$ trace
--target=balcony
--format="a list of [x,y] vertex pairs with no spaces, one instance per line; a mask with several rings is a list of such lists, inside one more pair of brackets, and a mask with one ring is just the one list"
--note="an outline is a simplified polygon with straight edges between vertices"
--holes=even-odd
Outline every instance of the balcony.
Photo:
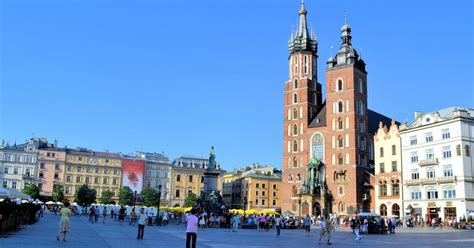
[[418,185],[433,184],[448,183],[452,183],[456,182],[456,176],[450,176],[446,177],[441,177],[429,178],[421,179],[407,180],[405,183],[405,185],[409,186]]
[[418,163],[419,166],[425,166],[434,165],[438,165],[439,163],[438,158],[431,158],[433,159],[420,160]]
[[22,174],[22,179],[25,180],[34,180],[35,178],[35,177],[29,174]]

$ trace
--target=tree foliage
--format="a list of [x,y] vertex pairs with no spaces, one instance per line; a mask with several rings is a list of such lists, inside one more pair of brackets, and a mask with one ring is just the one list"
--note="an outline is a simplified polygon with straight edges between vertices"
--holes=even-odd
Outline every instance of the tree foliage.
[[187,196],[185,200],[185,207],[192,207],[196,204],[197,198],[196,194],[192,193],[194,192],[189,192],[187,195]]
[[64,188],[62,184],[54,184],[53,187],[52,198],[54,202],[62,202],[64,198]]
[[119,200],[121,205],[133,205],[134,195],[133,191],[128,186],[124,186],[126,187],[121,188],[119,192]]
[[110,190],[106,190],[102,192],[101,201],[102,204],[110,204],[112,200],[112,192]]
[[158,197],[158,193],[155,189],[151,188],[146,188],[142,190],[141,195],[143,199],[143,204],[148,207],[152,206],[156,206],[157,204]]
[[76,199],[77,203],[81,206],[88,206],[95,202],[97,193],[95,189],[91,189],[85,184],[79,188],[79,189],[76,194]]
[[24,187],[23,192],[24,193],[30,196],[32,197],[30,198],[38,198],[39,194],[39,189],[37,185],[32,183],[29,183]]

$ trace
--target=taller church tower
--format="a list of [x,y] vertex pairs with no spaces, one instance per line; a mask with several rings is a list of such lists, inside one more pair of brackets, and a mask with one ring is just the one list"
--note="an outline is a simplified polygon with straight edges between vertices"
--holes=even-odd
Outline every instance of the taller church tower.
[[307,172],[306,166],[309,160],[309,156],[307,128],[310,122],[315,116],[322,106],[322,98],[321,85],[317,79],[317,41],[314,32],[309,33],[306,18],[307,12],[303,0],[299,12],[299,24],[297,30],[292,33],[288,43],[289,51],[289,79],[284,86],[284,133],[283,156],[283,180],[291,183],[291,187],[283,187],[282,192],[282,209],[297,211],[298,195],[306,176]]

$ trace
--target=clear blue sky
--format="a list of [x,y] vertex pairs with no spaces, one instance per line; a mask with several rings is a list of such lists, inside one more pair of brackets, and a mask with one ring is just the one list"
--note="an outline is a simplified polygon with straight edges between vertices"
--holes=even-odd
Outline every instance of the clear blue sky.
[[[101,0],[51,1],[0,0],[0,137],[10,142],[22,142],[34,133],[36,137],[58,138],[61,145],[129,153],[135,150],[165,152],[172,158],[185,154],[207,157],[209,147],[215,144],[217,159],[227,170],[254,162],[269,163],[281,168],[283,108],[283,83],[288,79],[287,44],[288,37],[298,18],[299,0],[233,1],[218,0],[190,1],[113,1]],[[308,21],[313,23],[319,43],[319,82],[325,83],[324,73],[331,46],[336,50],[340,43],[340,28],[343,24],[345,10],[352,29],[354,47],[361,52],[368,71],[369,108],[401,121],[413,119],[413,111],[430,111],[454,105],[474,107],[473,50],[473,5],[471,0],[371,1],[307,0]]]

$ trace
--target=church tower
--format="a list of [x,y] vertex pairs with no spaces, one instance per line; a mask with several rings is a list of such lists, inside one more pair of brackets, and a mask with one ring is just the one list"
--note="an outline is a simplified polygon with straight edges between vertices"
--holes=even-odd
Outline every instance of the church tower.
[[307,11],[303,0],[299,12],[299,24],[296,30],[292,32],[289,41],[289,79],[284,86],[284,133],[283,156],[282,166],[283,168],[283,180],[288,182],[288,186],[282,188],[282,209],[289,209],[297,212],[298,196],[307,172],[306,166],[309,160],[309,155],[307,131],[309,123],[314,117],[322,106],[322,98],[321,85],[318,81],[317,76],[317,41],[313,30],[309,34],[306,16]]
[[328,133],[331,137],[326,137],[326,147],[325,152],[327,167],[326,175],[328,187],[332,193],[333,199],[331,212],[342,214],[351,214],[363,208],[364,194],[365,175],[368,168],[369,152],[369,142],[367,108],[367,73],[365,69],[365,64],[357,52],[352,46],[351,28],[347,23],[347,18],[341,29],[341,45],[335,57],[330,57],[327,62],[326,79],[326,116]]

